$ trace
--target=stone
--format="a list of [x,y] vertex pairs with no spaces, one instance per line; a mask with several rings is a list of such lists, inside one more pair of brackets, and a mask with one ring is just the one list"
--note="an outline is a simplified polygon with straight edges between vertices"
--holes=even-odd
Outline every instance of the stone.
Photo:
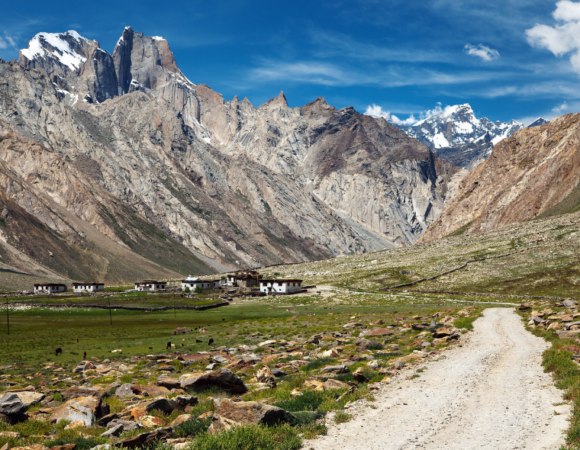
[[104,416],[99,419],[97,423],[100,426],[106,426],[111,422],[114,420],[119,418],[119,416],[117,413],[113,413]]
[[132,388],[133,384],[131,383],[125,383],[117,388],[115,395],[117,397],[121,399],[126,398],[132,398],[136,396],[136,395],[131,388]]
[[24,404],[16,393],[9,393],[1,396],[0,399],[0,413],[10,416],[23,415],[27,410],[27,406]]
[[66,445],[61,445],[50,447],[50,450],[73,450],[77,448],[76,444],[64,444]]
[[13,438],[18,438],[20,437],[20,433],[13,431],[2,431],[1,433],[0,431],[0,436],[12,437]]
[[274,368],[275,369],[271,369],[271,373],[277,378],[287,376],[287,373],[283,371],[285,370]]
[[79,428],[87,426],[85,420],[83,419],[79,419],[72,422],[65,426],[65,430],[67,430]]
[[560,353],[562,351],[568,351],[574,354],[579,354],[580,352],[580,347],[577,345],[570,345],[559,349]]
[[171,393],[166,387],[154,385],[135,385],[135,384],[130,387],[134,393],[138,395],[142,395],[152,397],[157,397],[163,395],[167,395]]
[[322,386],[324,390],[335,389],[349,388],[352,387],[348,384],[338,380],[332,379],[328,379],[328,380],[324,382]]
[[64,390],[60,392],[62,396],[64,401],[67,401],[75,398],[92,396],[97,398],[101,398],[101,392],[97,389],[93,388],[79,387],[71,387],[71,388]]
[[247,392],[247,388],[241,379],[226,368],[221,368],[215,371],[209,371],[198,373],[194,373],[182,375],[179,380],[183,389],[192,389],[197,390],[204,389],[211,386],[216,386],[229,391],[235,394],[242,394]]
[[580,330],[575,330],[573,331],[561,331],[557,332],[559,338],[562,339],[573,339],[577,338],[580,333]]
[[270,387],[276,387],[276,383],[275,378],[270,369],[268,366],[263,366],[258,369],[258,370],[256,374],[256,378],[258,382],[264,383]]
[[73,371],[73,372],[78,373],[82,373],[89,370],[94,370],[95,366],[89,361],[83,361],[77,365]]
[[572,322],[574,319],[574,317],[570,314],[566,315],[562,315],[560,318],[561,322]]
[[577,305],[577,302],[573,300],[569,299],[565,300],[562,303],[564,306],[569,308],[573,307]]
[[174,389],[182,387],[178,379],[166,376],[162,376],[157,379],[156,385],[169,389]]
[[534,316],[532,319],[535,324],[537,325],[543,322],[543,318],[539,316]]
[[145,415],[145,416],[139,418],[137,421],[139,423],[145,428],[155,428],[160,427],[166,425],[166,423],[163,419],[149,415]]
[[433,337],[437,339],[447,337],[451,335],[452,333],[452,331],[448,328],[439,328],[433,333]]
[[322,352],[322,357],[328,357],[335,358],[341,355],[339,353],[336,349],[330,349]]
[[183,410],[189,406],[194,406],[198,404],[198,398],[194,396],[183,395],[179,395],[174,398],[175,401],[177,405],[177,409],[182,410]]
[[177,409],[177,401],[174,399],[170,399],[163,397],[158,397],[152,400],[145,401],[133,406],[129,407],[132,410],[140,410],[148,412],[156,410],[166,413],[170,413]]
[[380,365],[379,361],[376,360],[372,360],[366,365],[370,368],[374,370],[378,369],[380,366]]
[[[295,416],[281,408],[254,401],[246,402],[233,402],[227,399],[223,399],[218,401],[214,401],[214,417],[225,418],[229,426],[236,425],[258,425],[271,426],[283,423],[295,424],[296,420]],[[215,432],[218,426],[210,425],[210,432]]]
[[122,424],[117,424],[101,434],[101,437],[105,437],[108,438],[113,436],[116,437],[120,436],[123,432],[124,428]]
[[19,398],[23,405],[27,408],[42,401],[45,397],[45,394],[41,393],[33,392],[17,392],[16,394]]
[[137,429],[141,428],[141,425],[137,422],[130,421],[122,419],[116,419],[108,424],[106,428],[111,429],[116,427],[120,425],[123,427],[123,431],[133,431]]
[[97,414],[100,412],[101,400],[94,397],[80,397],[68,401],[54,410],[48,420],[50,423],[57,423],[63,420],[68,420],[72,422],[79,420],[83,420],[84,426],[90,427],[95,423]]
[[363,383],[369,380],[368,379],[364,374],[361,367],[354,371],[356,372],[353,372],[353,377],[357,382],[362,383]]
[[348,367],[345,365],[337,365],[333,366],[328,366],[324,367],[321,371],[321,373],[334,373],[339,374],[344,373],[348,373],[349,371]]
[[142,433],[136,436],[120,440],[115,443],[115,446],[126,448],[138,448],[147,446],[157,441],[162,441],[173,436],[174,435],[174,431],[172,427],[167,427],[163,428],[159,428],[153,431],[145,433]]
[[304,387],[310,389],[320,390],[320,391],[324,390],[323,385],[324,387],[324,382],[320,380],[314,379],[307,379],[303,384]]
[[569,322],[565,324],[565,327],[568,329],[572,328],[572,327],[580,325],[580,321],[575,321],[573,322]]
[[175,428],[177,426],[183,423],[188,421],[193,420],[194,417],[192,415],[188,414],[183,414],[179,416],[174,420],[174,421],[170,423],[170,426]]

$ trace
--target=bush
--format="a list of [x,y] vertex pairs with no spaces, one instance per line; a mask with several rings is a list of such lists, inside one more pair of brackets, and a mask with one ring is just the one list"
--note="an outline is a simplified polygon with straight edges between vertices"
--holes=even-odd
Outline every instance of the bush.
[[184,290],[182,291],[185,293],[190,293],[191,291],[189,286],[186,286]]
[[199,286],[196,286],[194,290],[195,293],[200,294],[203,292],[203,288]]
[[324,357],[317,360],[309,362],[309,363],[304,366],[300,368],[300,370],[308,372],[334,363],[335,361],[333,358],[329,357]]
[[63,402],[63,398],[60,392],[56,392],[55,394],[54,392],[53,399],[54,401]]
[[208,417],[203,419],[195,418],[179,425],[175,429],[176,437],[193,437],[206,432],[212,422],[212,418]]
[[301,448],[301,441],[298,435],[298,431],[286,424],[281,426],[268,428],[260,426],[236,427],[227,431],[218,434],[214,436],[206,433],[200,434],[190,448],[193,450],[248,450],[252,449],[267,450],[297,450]]
[[339,411],[335,414],[334,418],[334,422],[338,424],[347,422],[351,420],[352,419],[352,415],[344,412],[343,411]]

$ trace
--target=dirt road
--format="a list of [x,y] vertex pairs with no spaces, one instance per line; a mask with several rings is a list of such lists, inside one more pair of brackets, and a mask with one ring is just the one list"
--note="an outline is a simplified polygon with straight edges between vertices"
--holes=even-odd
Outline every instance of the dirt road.
[[419,377],[412,380],[402,379],[386,387],[376,396],[375,409],[367,407],[360,409],[351,421],[340,425],[330,425],[328,436],[307,442],[304,447],[317,450],[426,449],[462,449],[558,449],[563,442],[563,432],[568,426],[569,405],[554,406],[562,401],[562,391],[555,389],[550,375],[542,372],[541,354],[549,345],[543,340],[532,335],[525,330],[519,317],[511,309],[496,308],[485,310],[484,317],[475,321],[475,330],[464,338],[463,347],[452,350],[443,358],[428,364]]

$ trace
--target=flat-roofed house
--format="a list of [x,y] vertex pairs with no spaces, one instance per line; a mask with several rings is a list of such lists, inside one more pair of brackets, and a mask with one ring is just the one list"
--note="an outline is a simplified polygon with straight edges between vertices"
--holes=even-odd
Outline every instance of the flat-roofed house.
[[275,293],[278,294],[286,294],[291,293],[298,292],[302,290],[302,280],[298,279],[273,279],[269,280],[260,280],[260,291],[269,294]]
[[67,287],[65,284],[57,283],[35,283],[34,286],[34,293],[46,293],[50,294],[54,293],[65,292],[67,291]]
[[264,277],[256,271],[250,270],[241,270],[243,271],[238,271],[232,274],[227,275],[227,281],[228,285],[247,288],[259,285],[259,281]]
[[165,282],[161,282],[153,280],[143,280],[143,281],[135,283],[135,290],[142,291],[148,291],[165,290],[167,285],[167,283]]
[[188,288],[193,291],[198,287],[202,289],[220,289],[220,280],[202,280],[199,278],[190,276],[186,279],[182,281],[182,290]]
[[88,293],[95,292],[100,292],[104,291],[104,283],[84,283],[80,282],[78,283],[73,283],[73,290],[75,293],[90,292]]

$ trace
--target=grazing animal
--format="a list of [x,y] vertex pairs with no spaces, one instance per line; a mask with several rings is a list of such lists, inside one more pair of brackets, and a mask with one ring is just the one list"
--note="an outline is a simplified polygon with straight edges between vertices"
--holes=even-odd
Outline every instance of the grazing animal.
[[214,343],[214,342],[213,338],[210,338],[208,342],[208,345],[210,345]]
[[79,342],[79,338],[77,336],[76,340],[77,344]]
[[171,349],[172,345],[171,346],[171,342],[168,342],[166,346],[166,349]]
[[225,321],[225,318],[222,318],[222,321]]
[[181,344],[182,348],[184,345],[182,342]]
[[148,348],[151,350],[154,348],[150,347]]
[[201,343],[204,342],[198,339],[196,339],[196,343]]
[[60,348],[56,348],[55,352],[55,356],[59,356],[59,354],[62,354],[62,348],[58,347]]
[[83,358],[84,359],[86,359],[87,355],[86,351],[84,351]]

